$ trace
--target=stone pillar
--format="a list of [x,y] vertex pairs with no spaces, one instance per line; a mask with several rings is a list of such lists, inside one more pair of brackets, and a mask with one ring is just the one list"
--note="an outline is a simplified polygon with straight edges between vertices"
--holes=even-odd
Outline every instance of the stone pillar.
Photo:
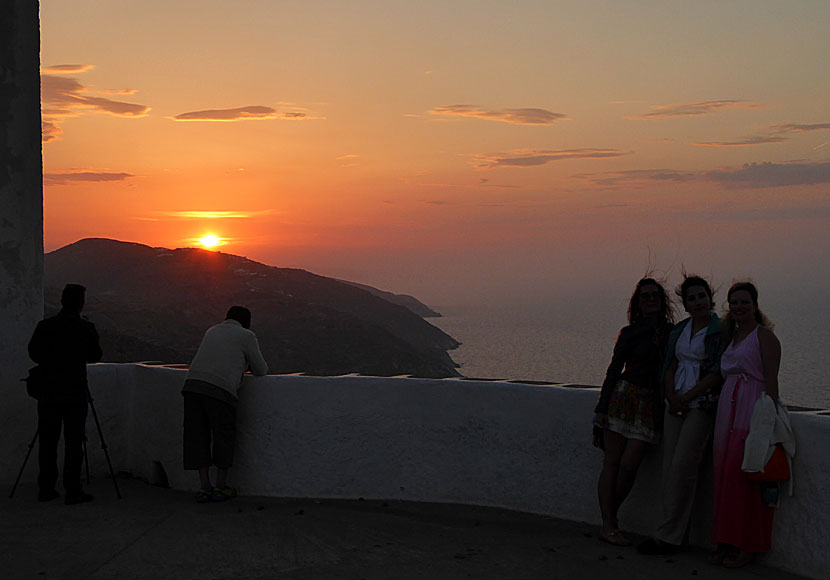
[[[19,381],[32,364],[27,355],[27,343],[35,324],[43,316],[43,236],[42,165],[39,56],[40,52],[39,21],[39,3],[35,0],[3,0],[0,4],[0,430],[0,462],[4,467],[3,481],[17,470],[25,455],[26,446],[36,430],[35,402],[26,395],[24,383]],[[26,480],[33,480],[36,467],[36,456],[33,465],[27,466]]]

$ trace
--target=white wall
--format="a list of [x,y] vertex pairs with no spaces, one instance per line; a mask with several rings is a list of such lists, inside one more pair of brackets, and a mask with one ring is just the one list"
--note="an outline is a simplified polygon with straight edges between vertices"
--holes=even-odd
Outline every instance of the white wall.
[[[599,524],[596,485],[602,454],[591,446],[591,418],[597,390],[491,382],[345,376],[323,378],[292,376],[247,377],[240,393],[238,450],[231,481],[244,494],[288,497],[365,498],[459,503],[501,507]],[[181,469],[182,370],[140,365],[99,364],[90,367],[91,385],[115,467],[152,481],[159,462],[174,488],[192,490],[199,486],[196,474]],[[825,548],[830,534],[830,460],[820,442],[830,441],[830,417],[794,413],[793,422],[800,446],[795,468],[796,496],[786,499],[776,515],[772,553],[765,559],[768,564],[818,578],[830,568],[830,556]],[[659,503],[659,458],[654,452],[642,466],[635,489],[621,513],[623,528],[648,535],[654,527]],[[691,537],[694,543],[708,546],[711,517],[711,489],[707,489],[699,500]],[[106,468],[90,423],[90,449],[99,474]]]

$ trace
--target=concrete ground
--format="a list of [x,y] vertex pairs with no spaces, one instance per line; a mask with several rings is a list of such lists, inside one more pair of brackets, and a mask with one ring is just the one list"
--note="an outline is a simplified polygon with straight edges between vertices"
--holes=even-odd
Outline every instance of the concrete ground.
[[89,504],[65,506],[61,499],[39,504],[34,482],[23,482],[12,499],[7,498],[13,482],[4,480],[0,500],[0,574],[11,580],[107,580],[152,579],[247,580],[296,579],[311,580],[348,579],[361,580],[454,579],[637,580],[689,578],[743,580],[800,578],[755,563],[737,571],[709,565],[705,550],[694,549],[669,557],[644,557],[631,548],[617,548],[600,542],[594,525],[489,508],[419,503],[240,497],[224,503],[198,505],[190,494],[152,486],[135,479],[118,478],[123,499],[117,500],[111,480],[94,481],[87,489],[97,498]]

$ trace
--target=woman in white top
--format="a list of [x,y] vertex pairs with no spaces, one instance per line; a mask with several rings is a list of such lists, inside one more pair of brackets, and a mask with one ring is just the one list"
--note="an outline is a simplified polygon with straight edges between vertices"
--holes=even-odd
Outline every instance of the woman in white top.
[[637,547],[641,553],[662,555],[672,553],[682,544],[688,526],[697,485],[699,470],[713,430],[718,394],[723,381],[720,372],[720,358],[722,351],[721,321],[714,312],[713,290],[704,278],[684,274],[684,280],[676,292],[681,297],[684,308],[690,316],[676,325],[669,336],[663,373],[666,404],[664,416],[663,449],[662,517],[655,536]]

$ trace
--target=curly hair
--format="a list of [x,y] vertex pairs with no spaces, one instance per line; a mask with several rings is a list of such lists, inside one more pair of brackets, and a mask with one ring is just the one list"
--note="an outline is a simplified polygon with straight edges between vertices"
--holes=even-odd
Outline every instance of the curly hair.
[[639,320],[642,316],[640,305],[640,291],[642,287],[652,285],[657,287],[660,295],[660,309],[659,316],[662,321],[670,324],[674,322],[674,314],[671,301],[668,294],[662,284],[652,277],[645,277],[637,282],[633,293],[629,302],[628,311],[628,317],[629,323],[633,323]]

